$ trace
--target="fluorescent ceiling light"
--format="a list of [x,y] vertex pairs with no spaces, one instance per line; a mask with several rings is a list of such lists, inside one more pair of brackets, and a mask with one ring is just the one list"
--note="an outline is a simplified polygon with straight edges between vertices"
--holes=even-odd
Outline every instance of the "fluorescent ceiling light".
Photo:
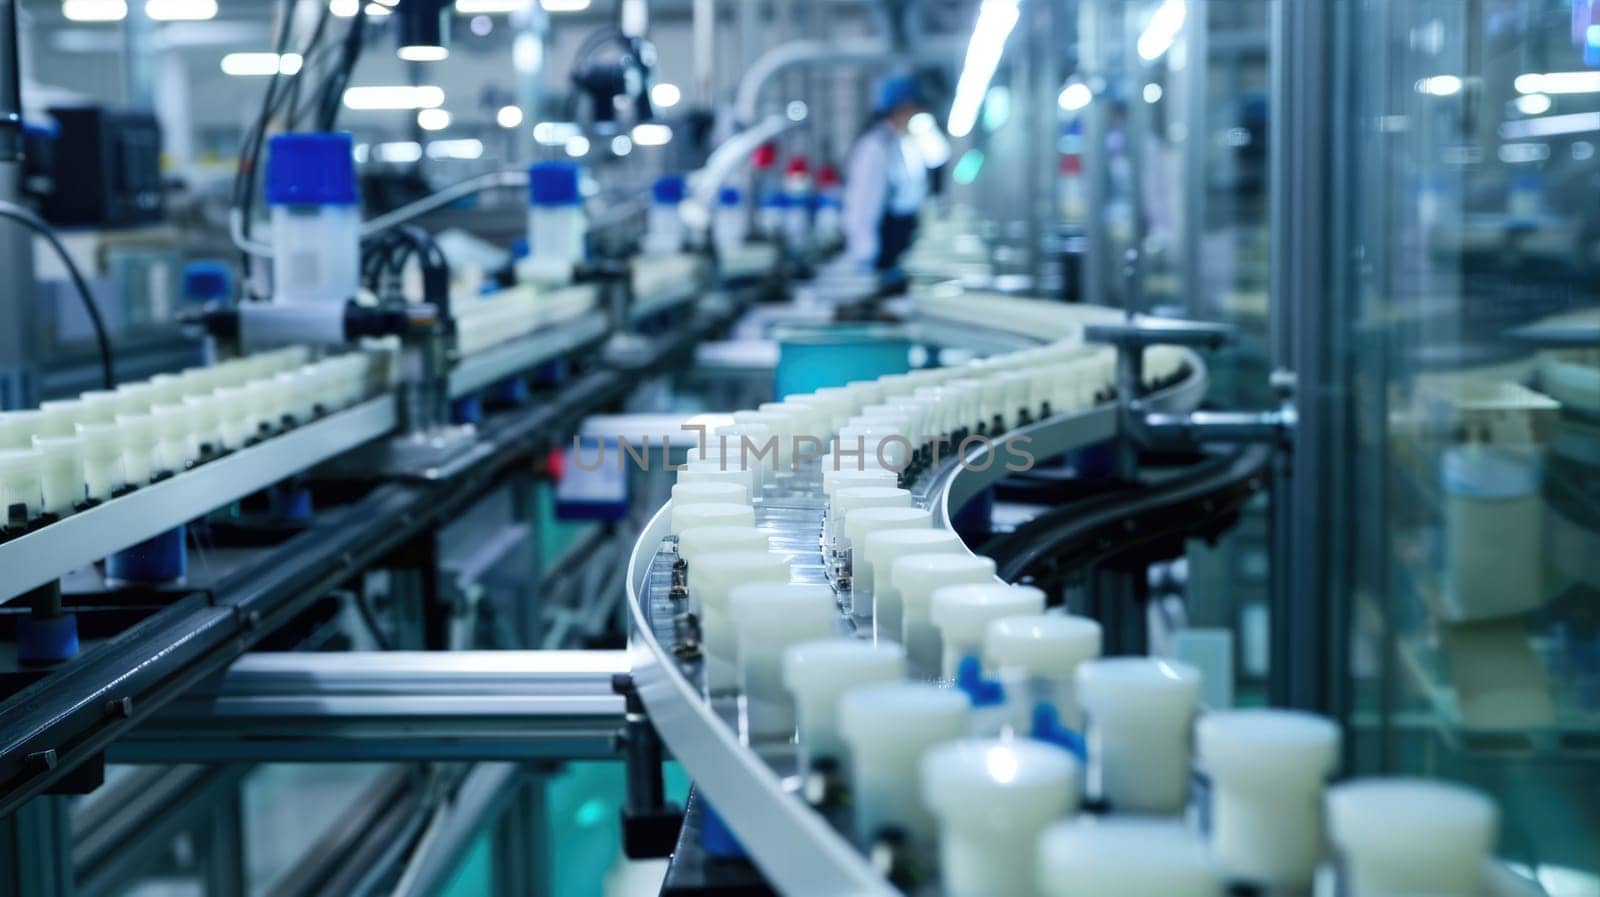
[[448,48],[436,45],[419,44],[399,47],[396,52],[397,57],[403,61],[416,62],[432,62],[446,60],[449,54]]
[[541,7],[548,12],[573,12],[585,10],[590,6],[590,0],[541,0]]
[[1600,92],[1600,70],[1539,73],[1525,73],[1517,76],[1514,80],[1514,87],[1519,93],[1528,94],[1536,93],[1557,94],[1590,93]]
[[371,153],[378,161],[396,163],[409,163],[418,161],[422,158],[423,150],[418,142],[395,142],[378,144]]
[[[361,5],[359,0],[330,0],[329,9],[334,16],[346,18],[354,17]],[[375,2],[368,2],[366,6],[366,14],[370,17],[380,17],[390,15],[393,11],[391,7]]]
[[1457,95],[1461,92],[1463,85],[1462,79],[1457,75],[1443,74],[1420,79],[1415,83],[1414,88],[1417,93],[1441,97]]
[[496,121],[500,127],[508,129],[519,127],[524,119],[524,114],[521,108],[515,105],[506,105],[497,110]]
[[672,129],[667,125],[655,123],[643,123],[635,126],[632,130],[632,141],[639,146],[648,147],[666,145],[672,138]]
[[1143,99],[1148,104],[1153,104],[1159,102],[1162,97],[1164,92],[1160,84],[1152,82],[1144,85],[1142,92]]
[[1549,111],[1552,105],[1552,100],[1548,95],[1540,93],[1532,93],[1518,97],[1514,102],[1515,108],[1523,115],[1541,115]]
[[129,9],[125,0],[64,0],[61,7],[63,16],[69,20],[77,22],[116,22],[126,18]]
[[452,120],[452,116],[447,110],[440,108],[428,108],[420,110],[417,114],[417,120],[418,126],[427,131],[440,131],[448,128]]
[[1148,62],[1152,62],[1158,59],[1172,47],[1185,21],[1187,9],[1185,0],[1165,0],[1152,15],[1149,22],[1137,41],[1137,51],[1142,59]]
[[145,11],[149,18],[156,21],[203,21],[215,18],[218,12],[217,0],[147,0]]
[[389,85],[385,86],[364,86],[347,88],[343,97],[344,106],[353,110],[408,110],[430,108],[442,105],[445,98],[443,89],[435,85],[412,86],[408,85]]
[[455,11],[459,14],[465,15],[484,14],[509,14],[524,11],[529,5],[529,0],[455,0]]
[[482,157],[485,148],[481,140],[472,138],[458,139],[437,140],[426,144],[426,156],[431,159],[445,159],[476,160]]
[[227,54],[221,59],[220,66],[224,73],[231,76],[268,76],[276,74],[293,75],[299,71],[303,63],[301,55],[297,53],[278,54],[270,52],[237,52]]
[[983,0],[968,48],[949,115],[947,129],[952,137],[964,137],[971,132],[995,71],[1003,54],[1005,44],[1019,17],[1018,0]]
[[1497,130],[1503,140],[1521,140],[1595,131],[1600,131],[1600,112],[1588,112],[1562,115],[1540,117],[1502,123]]
[[1065,86],[1058,97],[1058,105],[1064,111],[1077,111],[1087,107],[1093,101],[1093,94],[1088,85],[1082,82],[1075,81]]
[[1498,149],[1498,156],[1501,161],[1508,164],[1524,164],[1547,160],[1550,155],[1549,145],[1544,143],[1505,143]]
[[582,157],[588,154],[590,147],[590,141],[585,137],[581,135],[577,135],[570,138],[564,145],[565,151],[568,156],[575,158]]
[[551,146],[563,146],[580,133],[577,125],[569,122],[538,122],[533,129],[533,135],[536,142],[542,145]]
[[670,108],[677,105],[681,99],[681,90],[677,85],[667,82],[659,82],[651,87],[650,96],[652,104],[658,108]]
[[629,136],[625,135],[616,135],[611,142],[611,149],[613,153],[618,156],[626,156],[633,150],[633,143]]

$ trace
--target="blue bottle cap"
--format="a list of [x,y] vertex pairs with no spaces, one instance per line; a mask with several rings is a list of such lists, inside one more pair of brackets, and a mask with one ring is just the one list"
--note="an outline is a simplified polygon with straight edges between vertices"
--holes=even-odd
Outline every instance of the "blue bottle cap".
[[531,205],[542,207],[564,207],[581,205],[581,196],[579,186],[579,166],[570,162],[552,161],[537,163],[531,166],[529,172],[529,201]]
[[735,187],[723,187],[719,193],[719,204],[724,207],[734,207],[740,205],[742,201],[742,195],[739,189]]
[[187,264],[183,269],[181,293],[183,299],[192,302],[204,302],[230,299],[233,295],[233,278],[232,269],[224,262],[213,260],[198,260]]
[[761,203],[762,207],[776,209],[786,209],[790,207],[792,203],[791,199],[787,194],[777,191],[771,191],[762,196]]
[[676,205],[682,202],[686,195],[686,179],[680,175],[666,175],[657,179],[654,183],[652,191],[655,204]]
[[977,657],[970,655],[962,658],[959,663],[955,680],[956,687],[967,693],[974,708],[998,706],[1005,701],[1004,689],[1000,681],[985,679],[982,674],[981,663]]
[[357,203],[356,180],[352,138],[348,132],[281,133],[270,140],[265,192],[268,203],[274,205],[304,205],[351,206]]

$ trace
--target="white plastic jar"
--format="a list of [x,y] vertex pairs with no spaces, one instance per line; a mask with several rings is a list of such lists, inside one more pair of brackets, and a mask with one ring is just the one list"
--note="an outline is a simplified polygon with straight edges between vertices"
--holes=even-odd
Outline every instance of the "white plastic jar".
[[1146,657],[1114,657],[1087,661],[1078,667],[1075,679],[1077,696],[1084,714],[1088,755],[1087,794],[1103,800],[1117,813],[1177,814],[1184,810],[1191,793],[1191,728],[1198,710],[1201,676],[1197,669],[1182,662]]
[[814,769],[819,762],[830,761],[842,769],[848,766],[847,749],[840,733],[838,718],[839,699],[845,691],[855,688],[904,680],[906,669],[904,652],[898,645],[851,638],[830,638],[793,644],[785,650],[783,660],[783,681],[795,702],[802,770]]
[[42,454],[41,475],[42,509],[44,513],[67,516],[85,499],[84,467],[81,455],[81,445],[78,436],[36,436],[34,438],[34,448]]
[[1196,725],[1197,765],[1211,778],[1211,844],[1220,864],[1231,879],[1271,888],[1301,891],[1310,888],[1324,845],[1323,799],[1326,782],[1336,767],[1340,744],[1340,728],[1323,717],[1293,711],[1253,709],[1208,713]]
[[77,435],[87,498],[93,501],[107,501],[128,483],[122,463],[123,447],[122,431],[115,422],[109,423],[79,424]]
[[695,483],[734,483],[740,485],[745,493],[744,501],[749,501],[757,484],[757,478],[752,471],[736,467],[728,466],[713,460],[703,460],[690,463],[676,472],[676,484]]
[[1486,866],[1498,832],[1498,812],[1493,802],[1478,791],[1458,784],[1423,779],[1355,779],[1329,788],[1326,801],[1329,839],[1341,858],[1343,897],[1390,897],[1416,894],[1431,897],[1483,897]]
[[699,609],[705,686],[709,694],[728,694],[737,688],[737,640],[729,609],[730,594],[736,587],[754,583],[787,583],[790,579],[790,557],[769,551],[720,551],[698,558],[688,572],[688,587],[692,600]]
[[250,401],[247,386],[227,386],[216,389],[213,394],[220,412],[219,418],[222,446],[229,451],[236,451],[245,447],[250,440],[257,435],[260,422],[254,403]]
[[910,507],[912,503],[909,491],[898,487],[876,486],[852,486],[838,489],[830,500],[827,537],[830,543],[843,539],[847,530],[849,513],[858,509],[886,507]]
[[872,581],[871,610],[875,639],[900,643],[903,634],[903,603],[900,591],[893,582],[892,571],[894,561],[910,555],[943,554],[963,555],[968,553],[964,543],[953,531],[931,527],[920,529],[901,529],[877,531],[867,534],[863,551],[855,553],[853,559],[853,577],[865,575]]
[[[700,559],[711,554],[733,552],[768,552],[771,548],[771,534],[752,526],[740,525],[710,525],[691,528],[678,534],[678,555],[685,563],[687,571],[692,571]],[[697,615],[701,612],[693,591],[689,591],[689,610]]]
[[1037,587],[994,582],[942,586],[933,592],[930,599],[930,619],[939,632],[942,646],[942,674],[944,678],[953,679],[962,660],[970,656],[982,661],[986,634],[990,623],[1007,617],[1043,614],[1046,595]]
[[360,220],[351,136],[346,132],[278,134],[269,141],[265,195],[272,212],[273,294],[275,303],[345,303],[354,300],[360,289]]
[[897,473],[883,468],[875,468],[857,469],[849,466],[835,471],[825,458],[823,466],[823,493],[830,501],[840,489],[865,487],[896,488],[899,477]]
[[985,634],[984,662],[992,672],[1019,675],[1026,686],[1029,712],[1042,703],[1054,707],[1061,725],[1073,730],[1081,730],[1082,718],[1075,692],[1074,677],[1080,664],[1100,655],[1102,644],[1102,628],[1096,621],[1082,617],[1047,613],[1011,616],[990,621]]
[[932,519],[930,511],[915,507],[876,507],[859,509],[852,513],[845,526],[845,539],[851,555],[852,613],[863,618],[870,615],[872,607],[873,576],[871,565],[857,562],[864,557],[867,538],[874,532],[932,527]]
[[739,688],[744,698],[746,729],[751,739],[790,738],[796,729],[796,708],[791,694],[783,682],[783,656],[789,646],[835,635],[839,628],[839,614],[833,590],[819,583],[749,583],[734,587],[729,594],[729,613],[736,635]]
[[126,482],[130,485],[141,486],[148,484],[157,468],[157,447],[159,439],[156,418],[147,413],[118,414],[116,426],[122,431],[122,467]]
[[32,433],[38,411],[7,411],[0,413],[0,451],[30,449],[32,444]]
[[[8,527],[25,523],[38,517],[43,511],[42,479],[45,460],[44,455],[36,449],[0,449],[0,526]],[[12,509],[20,511],[20,519],[13,519]]]
[[922,791],[925,802],[939,821],[939,860],[943,893],[949,897],[1035,897],[1038,893],[1038,847],[1042,830],[1076,810],[1081,772],[1076,758],[1057,746],[1029,739],[1006,738],[1002,739],[968,739],[938,746],[927,752],[922,761]]
[[641,243],[641,248],[645,255],[662,256],[675,254],[682,251],[685,243],[685,229],[679,207],[686,195],[686,181],[682,175],[662,175],[652,185],[652,201],[647,214],[646,231]]
[[1201,837],[1178,822],[1154,819],[1082,817],[1050,826],[1039,839],[1038,864],[1041,893],[1048,897],[1223,897],[1222,875]]
[[942,668],[942,640],[932,618],[932,598],[934,591],[948,585],[989,583],[996,582],[996,567],[993,559],[964,553],[907,555],[896,559],[891,567],[890,578],[900,597],[902,619],[901,640],[907,651],[909,666],[914,676],[937,676]]
[[743,203],[741,192],[737,188],[727,187],[720,190],[717,206],[712,219],[713,241],[719,252],[728,252],[741,246],[747,241],[749,226],[749,214]]
[[670,529],[673,534],[679,534],[691,528],[709,526],[754,526],[754,509],[748,504],[724,502],[680,505],[670,504]]
[[203,455],[207,452],[215,453],[223,450],[225,446],[223,431],[223,406],[214,394],[199,396],[185,396],[184,403],[188,410],[189,422],[192,437],[200,454]]
[[1445,498],[1444,521],[1446,576],[1445,600],[1454,620],[1475,620],[1509,616],[1533,610],[1546,601],[1542,583],[1544,502],[1541,493],[1542,476],[1538,456],[1532,453],[1470,445],[1443,453],[1441,479]]
[[154,461],[157,472],[180,473],[199,456],[198,443],[193,423],[193,407],[181,402],[177,404],[153,406],[151,416],[155,423],[157,438]]
[[40,403],[38,410],[39,416],[33,420],[33,436],[66,437],[75,435],[77,422],[84,414],[80,400],[55,400]]
[[734,482],[677,482],[671,489],[671,501],[675,507],[696,504],[749,504],[749,491],[746,485]]
[[854,834],[860,847],[870,848],[887,829],[899,830],[914,853],[930,851],[935,841],[936,822],[924,804],[920,787],[921,761],[926,752],[937,745],[963,738],[969,730],[971,709],[965,693],[920,683],[894,683],[861,687],[844,692],[839,701],[839,730],[848,748]]

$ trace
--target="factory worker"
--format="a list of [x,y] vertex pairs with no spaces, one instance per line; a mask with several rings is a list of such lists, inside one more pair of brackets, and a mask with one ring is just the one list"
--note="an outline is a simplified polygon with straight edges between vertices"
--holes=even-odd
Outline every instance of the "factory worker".
[[906,139],[909,121],[926,107],[916,78],[907,74],[886,78],[877,89],[873,122],[853,147],[848,163],[843,204],[843,223],[847,260],[858,269],[876,271],[892,282],[900,258],[912,244],[919,211],[928,192],[927,169],[912,141]]

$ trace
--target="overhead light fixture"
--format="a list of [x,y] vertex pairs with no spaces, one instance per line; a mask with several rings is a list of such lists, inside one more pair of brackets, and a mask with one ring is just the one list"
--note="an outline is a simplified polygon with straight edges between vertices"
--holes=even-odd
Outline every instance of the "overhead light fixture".
[[1515,107],[1519,113],[1530,116],[1543,114],[1549,111],[1552,106],[1552,100],[1548,95],[1540,93],[1533,93],[1520,96],[1514,101]]
[[613,154],[620,157],[628,155],[633,150],[633,142],[628,135],[616,135],[611,142],[611,149]]
[[[337,17],[346,18],[354,17],[361,6],[360,0],[330,0],[329,7],[331,14]],[[391,15],[394,9],[381,3],[369,1],[366,5],[366,13],[368,17],[381,17]]]
[[445,97],[443,89],[435,85],[388,85],[351,87],[345,90],[343,100],[345,107],[352,110],[412,110],[436,107],[443,104]]
[[990,83],[1004,51],[1005,44],[1019,17],[1018,0],[982,0],[949,115],[947,129],[952,137],[964,137],[972,131]]
[[540,0],[542,8],[547,12],[576,12],[588,9],[590,5],[590,0]]
[[1568,94],[1600,92],[1600,70],[1538,73],[1525,73],[1517,76],[1513,82],[1516,90],[1523,94],[1543,93],[1548,94]]
[[1527,143],[1506,143],[1501,145],[1497,154],[1500,161],[1509,164],[1526,164],[1544,161],[1550,157],[1550,148],[1548,144],[1529,142]]
[[1152,82],[1144,85],[1142,92],[1142,97],[1147,104],[1154,104],[1160,101],[1164,93],[1163,89],[1159,83]]
[[1141,59],[1151,63],[1164,55],[1173,45],[1185,22],[1187,10],[1185,0],[1165,0],[1153,13],[1149,22],[1137,41],[1136,48]]
[[785,110],[786,117],[791,121],[796,122],[800,122],[805,120],[809,113],[809,108],[805,102],[800,100],[793,100],[788,103]]
[[413,141],[384,143],[378,144],[372,151],[372,155],[377,161],[395,163],[410,163],[418,161],[422,158],[423,152],[422,146],[418,143]]
[[681,99],[681,90],[677,85],[667,82],[658,82],[651,87],[650,94],[652,105],[659,109],[670,108],[677,105]]
[[129,12],[126,0],[64,0],[61,7],[63,16],[70,21],[81,22],[115,22],[124,20]]
[[515,105],[507,105],[500,108],[496,114],[496,122],[500,127],[508,129],[519,127],[524,119],[524,114],[521,108]]
[[1004,85],[995,85],[988,90],[983,104],[981,118],[983,127],[986,132],[992,133],[1000,129],[1009,120],[1011,113],[1011,95],[1010,88]]
[[651,147],[664,145],[671,141],[673,134],[672,129],[665,124],[653,123],[642,123],[634,126],[631,133],[633,142],[637,145],[643,147]]
[[440,61],[448,57],[449,17],[449,0],[407,0],[397,9],[398,17],[397,55],[402,61],[417,62],[429,62]]
[[145,11],[147,17],[156,21],[203,21],[215,18],[218,13],[218,5],[216,0],[146,0]]
[[578,125],[568,122],[538,122],[533,129],[533,136],[537,144],[548,146],[561,146],[566,144],[573,138],[580,135]]
[[1085,108],[1093,101],[1093,92],[1086,83],[1079,81],[1074,81],[1065,86],[1058,97],[1058,105],[1064,111],[1077,111]]
[[417,122],[419,127],[427,131],[440,131],[449,127],[453,118],[447,110],[440,108],[427,108],[417,111]]
[[582,157],[587,155],[591,147],[590,142],[586,137],[579,135],[574,136],[565,143],[564,147],[565,151],[569,157],[577,158]]
[[426,156],[431,159],[475,160],[481,158],[484,152],[483,142],[475,138],[433,140],[426,145]]
[[456,13],[463,15],[496,14],[510,14],[520,12],[530,7],[529,0],[456,0],[454,5]]
[[1600,131],[1600,112],[1586,112],[1526,119],[1502,123],[1497,130],[1502,140],[1514,141],[1596,131]]
[[1459,94],[1463,87],[1463,81],[1459,76],[1446,74],[1419,79],[1413,87],[1417,93],[1441,97]]
[[296,74],[302,68],[303,60],[299,53],[286,53],[281,55],[271,52],[234,52],[223,56],[220,63],[221,70],[226,74],[232,76],[269,76],[277,74],[288,75]]

